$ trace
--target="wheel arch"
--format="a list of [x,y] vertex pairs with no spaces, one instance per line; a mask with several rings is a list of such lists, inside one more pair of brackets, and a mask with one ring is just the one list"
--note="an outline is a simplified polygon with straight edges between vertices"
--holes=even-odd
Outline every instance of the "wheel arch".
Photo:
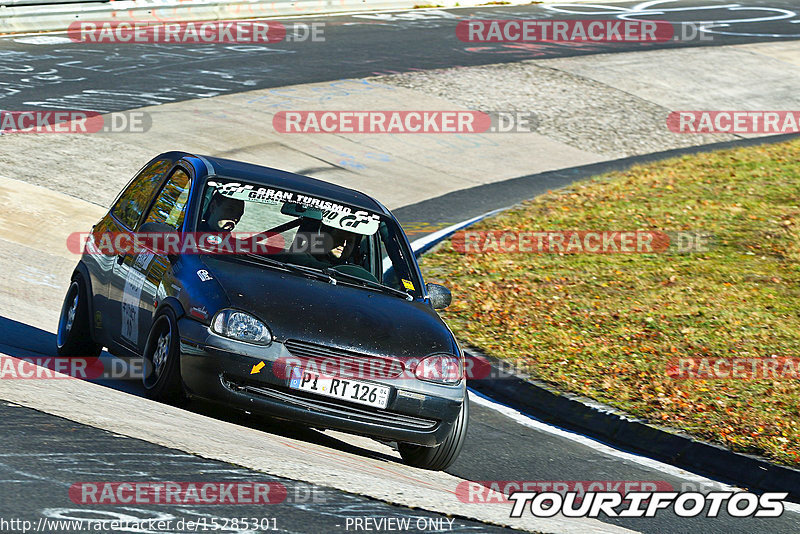
[[168,308],[172,310],[178,320],[186,314],[183,306],[178,299],[173,296],[169,296],[162,300],[158,305],[154,312],[153,317],[154,322],[157,317],[164,312],[164,310]]
[[[94,294],[92,288],[92,280],[88,269],[82,261],[79,261],[72,273],[70,280],[74,281],[78,276],[82,278],[84,285],[85,299],[87,303],[90,325],[93,325],[95,309],[94,302]],[[94,326],[88,329],[93,342],[97,343],[97,339]]]

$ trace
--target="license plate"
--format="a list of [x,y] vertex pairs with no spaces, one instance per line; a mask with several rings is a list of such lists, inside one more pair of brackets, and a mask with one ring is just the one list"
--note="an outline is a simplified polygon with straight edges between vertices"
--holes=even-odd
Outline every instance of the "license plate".
[[302,370],[298,367],[293,367],[291,370],[289,387],[325,396],[380,408],[386,408],[389,399],[390,387],[350,379],[320,376],[312,372]]

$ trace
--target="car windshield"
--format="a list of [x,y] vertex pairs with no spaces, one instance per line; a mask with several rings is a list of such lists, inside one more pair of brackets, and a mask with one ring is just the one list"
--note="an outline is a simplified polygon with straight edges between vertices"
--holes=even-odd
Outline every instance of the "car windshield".
[[304,272],[320,271],[339,282],[375,287],[379,284],[416,296],[421,295],[413,260],[397,225],[392,219],[373,212],[295,191],[286,190],[219,177],[210,177],[205,186],[195,231],[215,233],[217,241],[229,235],[229,240],[235,244],[226,250],[234,252],[231,256],[249,260],[260,259],[304,268]]

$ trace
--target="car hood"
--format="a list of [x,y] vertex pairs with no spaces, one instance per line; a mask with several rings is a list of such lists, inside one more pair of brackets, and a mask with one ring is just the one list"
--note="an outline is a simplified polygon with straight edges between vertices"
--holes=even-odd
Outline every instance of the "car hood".
[[405,300],[396,296],[340,283],[333,285],[328,282],[282,271],[254,263],[207,256],[203,261],[224,290],[233,307],[252,313],[266,323],[278,341],[292,339],[375,355],[405,358],[419,358],[436,352],[455,353],[455,344],[451,332],[431,307],[422,302]]

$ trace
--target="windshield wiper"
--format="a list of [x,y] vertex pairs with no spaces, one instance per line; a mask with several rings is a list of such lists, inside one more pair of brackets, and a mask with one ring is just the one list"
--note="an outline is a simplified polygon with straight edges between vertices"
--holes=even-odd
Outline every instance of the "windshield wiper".
[[342,272],[329,267],[323,270],[324,273],[334,279],[341,278],[350,282],[389,293],[403,298],[409,301],[413,301],[413,296],[401,290],[376,282],[351,274]]
[[302,274],[323,280],[335,285],[336,281],[332,276],[319,269],[283,262],[269,257],[251,253],[244,253],[245,256],[268,265],[288,271]]
[[358,276],[342,272],[329,267],[322,269],[279,261],[269,257],[250,253],[245,253],[244,255],[255,260],[277,268],[310,276],[326,281],[333,285],[337,284],[338,279],[346,280],[348,282],[374,289],[401,297],[409,301],[413,301],[413,296],[408,293],[377,282],[362,278]]

